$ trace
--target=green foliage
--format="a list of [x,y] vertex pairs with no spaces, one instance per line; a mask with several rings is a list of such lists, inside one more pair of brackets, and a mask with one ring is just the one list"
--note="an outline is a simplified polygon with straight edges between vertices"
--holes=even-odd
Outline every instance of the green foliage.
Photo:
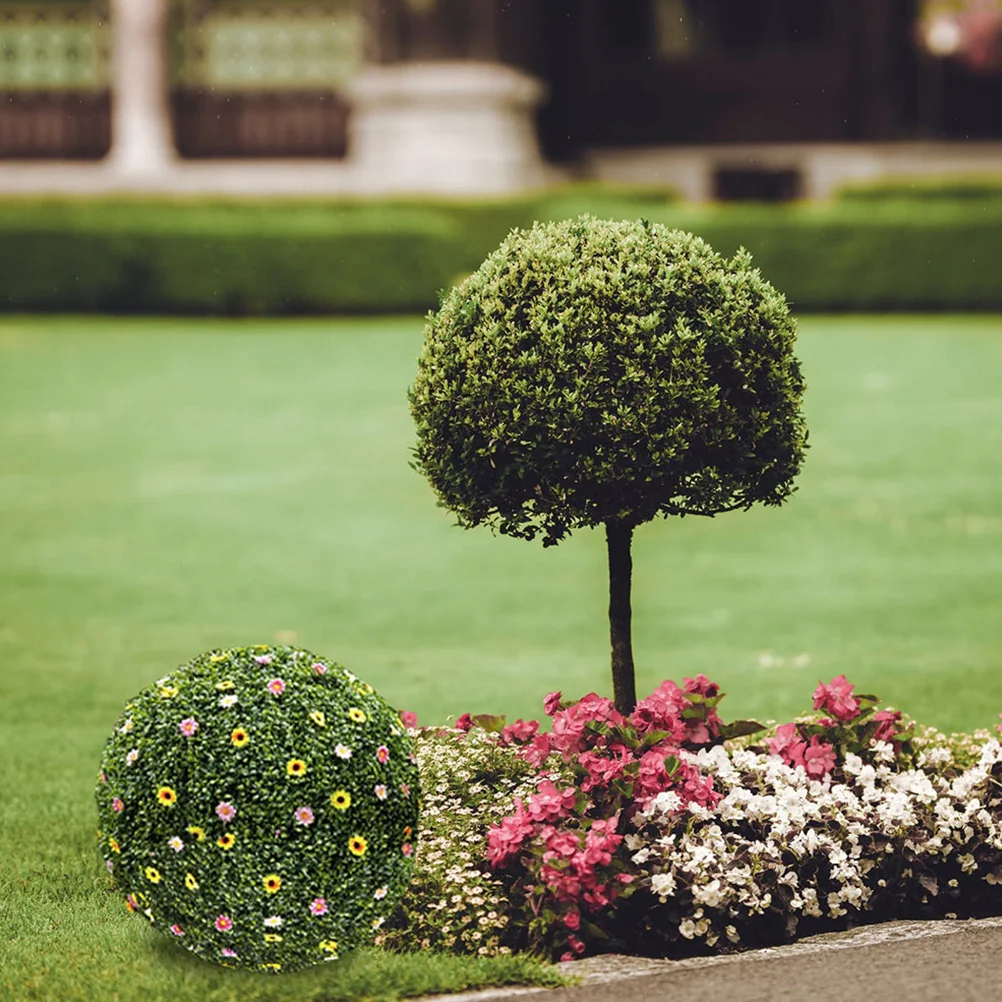
[[994,199],[1002,199],[1002,178],[996,175],[954,175],[950,176],[892,176],[873,181],[847,184],[838,191],[837,197],[843,201],[881,202],[890,199],[902,199],[928,201],[962,201],[981,202]]
[[353,201],[53,200],[19,199],[0,202],[0,301],[6,310],[237,315],[422,312],[436,305],[436,294],[470,273],[512,228],[589,213],[610,218],[644,218],[694,232],[727,256],[743,245],[753,253],[757,265],[797,310],[1002,310],[1002,288],[995,265],[1002,254],[1002,199],[926,200],[918,210],[914,199],[784,207],[740,206],[694,207],[674,203],[662,192],[579,185],[519,198],[488,201]]
[[542,531],[544,546],[558,543],[573,528],[618,520],[636,525],[660,515],[712,514],[761,502],[773,506],[786,499],[802,459],[807,434],[799,408],[804,383],[793,350],[796,329],[783,297],[752,267],[750,254],[742,250],[727,262],[700,238],[659,225],[581,218],[513,232],[473,275],[447,294],[438,313],[431,315],[410,401],[417,428],[416,464],[463,525],[491,524],[504,534],[531,539]]
[[410,879],[420,806],[418,772],[412,744],[395,712],[371,688],[340,667],[301,649],[261,647],[205,653],[140,693],[128,705],[105,749],[97,790],[101,853],[130,910],[143,912],[154,927],[194,953],[223,965],[284,972],[337,958],[340,951],[367,944],[398,903]]

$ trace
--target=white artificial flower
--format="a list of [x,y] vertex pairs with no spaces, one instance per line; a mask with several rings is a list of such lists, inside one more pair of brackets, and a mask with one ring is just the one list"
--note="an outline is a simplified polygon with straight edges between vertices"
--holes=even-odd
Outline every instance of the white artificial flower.
[[281,928],[283,925],[283,917],[275,915],[277,916],[269,916],[262,921],[264,925],[269,928]]

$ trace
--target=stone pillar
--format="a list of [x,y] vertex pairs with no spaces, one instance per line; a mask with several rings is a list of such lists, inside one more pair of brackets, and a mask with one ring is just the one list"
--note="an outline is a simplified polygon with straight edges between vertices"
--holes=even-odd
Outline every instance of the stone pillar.
[[109,167],[127,177],[155,177],[169,170],[176,157],[172,134],[165,61],[167,14],[167,0],[111,0],[112,46],[112,145],[108,157]]
[[373,192],[460,194],[500,194],[536,187],[546,182],[548,173],[540,154],[534,115],[545,94],[543,84],[530,74],[503,60],[505,21],[519,5],[499,0],[380,0],[369,5],[368,15],[373,44],[368,68],[350,85],[349,156],[364,187]]

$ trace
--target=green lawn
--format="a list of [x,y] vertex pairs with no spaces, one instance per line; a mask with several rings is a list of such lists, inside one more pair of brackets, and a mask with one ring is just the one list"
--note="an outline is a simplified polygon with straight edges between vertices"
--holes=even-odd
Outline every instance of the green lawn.
[[[367,953],[325,969],[277,979],[218,970],[159,941],[110,894],[94,845],[93,787],[104,740],[128,697],[205,648],[289,639],[339,661],[427,724],[470,710],[538,718],[546,691],[609,693],[604,538],[598,532],[582,532],[555,549],[458,529],[408,462],[413,435],[405,397],[422,336],[418,319],[248,322],[6,317],[0,325],[0,993],[11,998],[176,1000],[380,998],[533,977],[523,962],[444,965]],[[641,696],[667,677],[706,672],[729,692],[722,715],[783,719],[807,707],[816,681],[841,673],[922,720],[949,730],[991,726],[1002,709],[1002,318],[994,317],[805,318],[799,349],[809,386],[806,405],[812,445],[797,494],[784,508],[651,524],[635,533],[634,640]]]

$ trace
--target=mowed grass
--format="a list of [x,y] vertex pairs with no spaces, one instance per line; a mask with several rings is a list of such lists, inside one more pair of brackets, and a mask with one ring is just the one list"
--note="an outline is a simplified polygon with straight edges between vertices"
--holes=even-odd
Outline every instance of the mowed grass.
[[[431,724],[470,710],[539,719],[546,691],[610,693],[603,534],[581,531],[555,549],[458,528],[408,462],[414,435],[405,399],[422,338],[420,319],[228,322],[75,318],[5,318],[0,333],[0,996],[13,999],[229,1000],[385,999],[501,983],[557,983],[553,971],[524,958],[394,957],[370,950],[322,969],[276,978],[216,969],[153,934],[111,893],[94,846],[96,818],[92,794],[103,744],[127,698],[193,655],[215,646],[291,640],[346,665],[393,703]],[[1002,708],[1002,321],[999,317],[804,318],[799,349],[809,386],[806,403],[812,446],[795,495],[783,508],[653,523],[635,532],[634,639],[640,696],[667,679],[704,672],[724,685],[723,715],[784,719],[806,708],[816,682],[844,672],[863,690],[946,730],[992,726]]]

